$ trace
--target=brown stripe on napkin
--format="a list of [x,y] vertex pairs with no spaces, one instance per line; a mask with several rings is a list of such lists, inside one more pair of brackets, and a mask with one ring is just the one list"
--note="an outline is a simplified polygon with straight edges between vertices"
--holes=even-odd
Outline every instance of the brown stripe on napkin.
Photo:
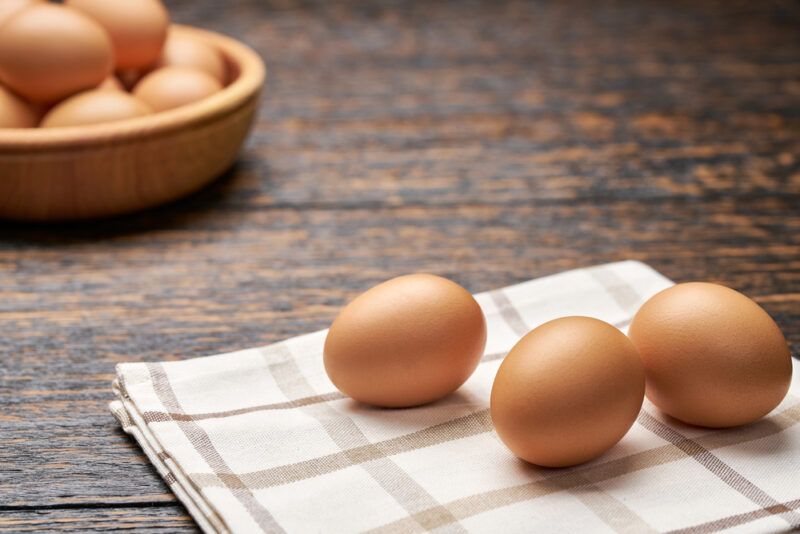
[[[256,405],[237,409],[192,414],[188,413],[176,413],[152,410],[144,412],[142,416],[146,423],[180,421],[197,421],[209,419],[222,418],[263,411],[282,410],[289,410],[309,405],[345,399],[348,397],[336,391],[323,394],[318,394],[302,397],[289,401]],[[487,362],[502,359],[507,355],[507,351],[486,354],[482,357],[481,362]]]
[[291,401],[258,405],[237,409],[223,411],[192,414],[155,411],[146,411],[143,415],[144,420],[149,423],[154,422],[179,421],[197,421],[216,418],[222,418],[262,411],[295,409],[307,405],[337,400],[345,398],[340,392],[332,392],[321,395],[311,395],[306,397],[302,397]]
[[587,479],[585,479],[585,483],[577,486],[564,488],[569,490],[605,523],[617,533],[642,534],[657,532],[637,514],[623,503]]
[[777,505],[740,514],[733,515],[720,519],[686,528],[669,531],[667,534],[707,534],[729,529],[744,524],[773,515],[780,515],[776,508],[785,508],[791,510],[795,510],[800,509],[800,499],[777,504]]
[[529,330],[522,316],[502,290],[490,291],[490,296],[495,303],[501,316],[511,329],[518,335],[524,335]]
[[[195,421],[176,421],[179,427],[193,447],[215,473],[228,476],[229,482],[224,484],[250,514],[255,522],[266,532],[283,532],[283,530],[270,513],[254,496],[250,490],[233,472],[216,449],[205,431]],[[154,391],[167,410],[172,413],[183,413],[182,408],[173,390],[168,377],[161,363],[148,363],[147,368],[151,377]],[[230,483],[231,479],[235,482]]]
[[636,290],[626,281],[619,276],[616,272],[607,265],[587,269],[587,271],[605,290],[614,300],[623,311],[631,315],[637,311],[643,300]]
[[[331,454],[295,463],[251,472],[242,473],[237,476],[250,488],[261,489],[281,485],[329,473],[355,465],[439,444],[491,431],[491,422],[487,409],[438,424],[413,433],[374,443],[369,443]],[[191,475],[203,487],[220,486],[214,475],[208,476],[201,473]]]
[[778,502],[763,490],[697,442],[685,436],[672,427],[668,426],[643,410],[638,420],[642,426],[680,449],[735,490],[765,510],[775,510],[775,514],[784,518],[792,529],[800,527],[800,514],[788,508],[780,506]]
[[[382,451],[374,446],[352,419],[324,403],[301,405],[301,410],[318,421],[330,437],[342,450],[350,465],[359,465],[405,510],[412,515],[421,510],[435,507],[441,509],[440,516],[434,519],[447,524],[455,520],[452,515],[443,507],[405,471]],[[269,369],[280,390],[289,398],[297,396],[308,397],[313,395],[314,391],[300,370],[289,349],[283,344],[277,344],[270,349],[281,361],[274,363],[268,363]],[[423,529],[434,529],[437,525],[430,523],[419,523]],[[359,450],[364,452],[360,455],[352,453]]]
[[[459,520],[505,506],[545,496],[560,491],[566,491],[586,485],[587,481],[594,484],[660,465],[669,464],[688,457],[688,453],[672,443],[620,458],[597,464],[591,464],[571,469],[567,472],[535,480],[529,483],[472,495],[447,503],[447,507]],[[780,433],[800,422],[800,403],[777,415],[784,417],[772,417],[754,424],[750,432],[740,435],[728,434],[722,439],[713,434],[697,438],[695,442],[707,449],[725,447],[765,438]],[[383,534],[406,532],[416,521],[408,519],[401,519],[377,528],[372,532]]]

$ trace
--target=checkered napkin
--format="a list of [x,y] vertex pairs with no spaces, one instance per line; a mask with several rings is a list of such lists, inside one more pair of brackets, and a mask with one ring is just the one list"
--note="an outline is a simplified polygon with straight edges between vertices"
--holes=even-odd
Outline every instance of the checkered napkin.
[[489,324],[486,353],[476,372],[458,392],[425,407],[395,410],[370,408],[342,396],[326,378],[321,357],[324,330],[261,348],[177,362],[120,364],[114,388],[118,397],[110,407],[124,429],[135,438],[158,471],[205,532],[505,532],[712,532],[728,529],[739,532],[782,532],[800,526],[800,378],[796,364],[791,393],[769,417],[742,428],[718,431],[685,426],[663,417],[647,400],[636,424],[620,443],[595,461],[568,469],[542,469],[515,459],[494,434],[487,407],[492,381],[503,356],[525,332],[548,320],[565,315],[593,316],[625,329],[641,302],[672,283],[642,263],[627,261],[564,273],[477,295]]

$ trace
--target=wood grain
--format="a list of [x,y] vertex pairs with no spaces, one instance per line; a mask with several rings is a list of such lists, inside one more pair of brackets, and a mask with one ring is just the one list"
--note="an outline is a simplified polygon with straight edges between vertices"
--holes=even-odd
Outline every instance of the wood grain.
[[196,530],[193,521],[178,504],[168,506],[104,507],[68,508],[52,508],[48,509],[3,511],[0,517],[0,532],[48,532],[53,531],[92,532],[102,532],[132,530],[139,532],[171,532]]
[[751,295],[775,317],[798,355],[800,346],[800,43],[796,38],[800,9],[794,2],[537,1],[533,2],[237,2],[235,7],[205,0],[170,2],[174,19],[240,37],[262,53],[271,71],[257,125],[237,165],[222,180],[186,200],[142,214],[95,223],[52,226],[0,225],[0,453],[0,528],[193,530],[193,525],[132,442],[118,430],[106,407],[117,362],[187,358],[264,344],[327,326],[339,307],[362,290],[393,275],[417,271],[437,272],[476,292],[575,267],[628,258],[644,260],[675,280],[710,280],[727,284]]

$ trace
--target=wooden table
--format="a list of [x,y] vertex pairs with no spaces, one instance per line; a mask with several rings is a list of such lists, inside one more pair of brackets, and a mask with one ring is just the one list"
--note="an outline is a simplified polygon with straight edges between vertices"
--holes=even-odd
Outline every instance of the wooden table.
[[476,292],[571,268],[629,258],[643,260],[679,282],[698,279],[722,282],[751,295],[777,319],[797,354],[800,342],[800,6],[791,0],[756,2],[622,1],[484,2],[229,2],[186,0],[170,3],[175,20],[237,35],[262,53],[270,69],[260,118],[237,166],[211,188],[174,205],[129,217],[77,225],[0,226],[0,529],[111,530],[133,527],[174,532],[195,530],[193,522],[106,409],[116,362],[188,358],[260,345],[327,326],[341,305],[369,286],[398,274],[425,270],[449,277]]

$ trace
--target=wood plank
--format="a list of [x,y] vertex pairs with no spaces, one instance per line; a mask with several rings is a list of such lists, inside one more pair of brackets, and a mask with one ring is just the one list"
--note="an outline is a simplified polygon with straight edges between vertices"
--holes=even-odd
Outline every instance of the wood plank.
[[[175,5],[176,19],[196,24],[219,20],[220,28],[243,37],[264,54],[271,72],[259,123],[237,173],[236,204],[269,205],[339,206],[368,202],[383,204],[534,201],[543,199],[654,198],[672,196],[777,194],[799,190],[800,119],[797,115],[797,43],[790,26],[800,20],[796,3],[764,2],[758,8],[727,2],[682,2],[680,8],[651,0],[632,5],[616,3],[538,2],[399,4],[351,3],[336,9],[318,4],[244,4],[234,12],[187,3]],[[567,25],[573,32],[553,33]]]
[[0,532],[43,532],[60,531],[83,532],[114,532],[118,531],[188,533],[199,532],[194,522],[177,503],[167,506],[105,507],[71,508],[27,510],[0,510]]

